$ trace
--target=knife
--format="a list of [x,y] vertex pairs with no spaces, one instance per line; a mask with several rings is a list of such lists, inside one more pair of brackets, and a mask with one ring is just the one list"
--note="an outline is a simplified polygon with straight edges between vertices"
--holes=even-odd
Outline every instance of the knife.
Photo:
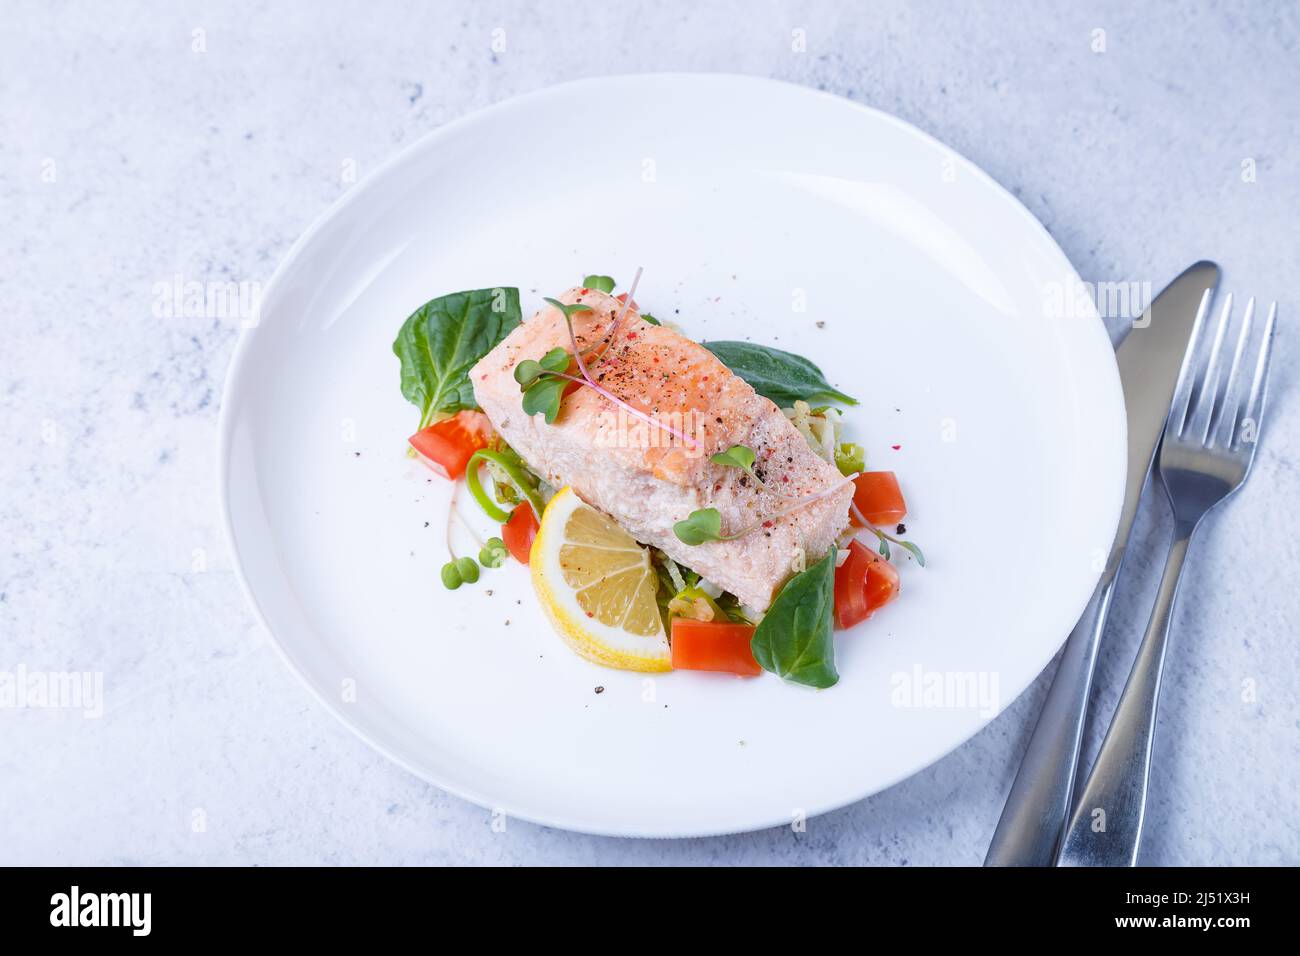
[[1127,414],[1127,481],[1119,524],[1106,565],[1093,595],[1068,639],[1059,665],[986,856],[985,866],[1051,866],[1072,798],[1087,704],[1098,650],[1114,588],[1143,489],[1152,466],[1197,312],[1217,285],[1220,271],[1215,263],[1200,260],[1174,279],[1153,301],[1118,347],[1116,356]]

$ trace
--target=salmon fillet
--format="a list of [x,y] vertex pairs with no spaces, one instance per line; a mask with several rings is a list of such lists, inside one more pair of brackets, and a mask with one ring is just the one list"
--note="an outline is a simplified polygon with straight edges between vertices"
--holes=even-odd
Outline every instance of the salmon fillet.
[[[579,349],[598,349],[585,359],[600,385],[638,410],[694,438],[693,446],[628,414],[588,386],[577,387],[565,398],[555,423],[524,414],[514,368],[522,359],[537,359],[556,346],[573,349],[562,312],[549,305],[515,329],[470,371],[476,399],[501,435],[536,472],[557,488],[568,484],[587,503],[608,514],[639,541],[658,548],[755,609],[766,610],[776,589],[801,566],[819,559],[847,526],[852,487],[848,484],[781,517],[771,517],[797,503],[773,494],[801,497],[827,491],[844,480],[837,469],[816,455],[780,409],[723,365],[711,352],[672,330],[646,322],[631,308],[610,342],[606,341],[622,303],[599,290],[571,288],[558,299],[565,304],[583,303],[591,309],[572,316]],[[696,509],[718,508],[724,535],[761,523],[738,539],[690,546],[677,539],[672,526]],[[769,490],[760,490],[741,470],[710,462],[709,456],[737,444],[749,447],[756,455],[754,470]]]

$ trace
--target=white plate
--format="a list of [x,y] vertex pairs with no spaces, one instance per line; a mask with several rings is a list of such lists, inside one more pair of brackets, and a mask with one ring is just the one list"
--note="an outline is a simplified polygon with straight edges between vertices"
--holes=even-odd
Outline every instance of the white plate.
[[[328,708],[374,747],[431,782],[484,806],[550,825],[605,834],[670,836],[712,834],[776,825],[852,802],[920,770],[969,737],[1011,701],[1050,660],[1087,600],[1118,519],[1125,465],[1125,424],[1118,376],[1107,337],[1090,304],[1051,305],[1078,278],[1052,239],[1021,205],[965,159],[899,120],[824,94],[755,78],[656,74],[583,81],[509,101],[434,131],[353,189],[294,246],[266,291],[259,325],[243,336],[230,371],[222,411],[222,486],[229,530],[247,592],[289,663]],[[438,584],[449,486],[403,455],[419,414],[401,398],[391,341],[406,315],[430,297],[461,289],[517,284],[527,313],[589,271],[627,280],[643,264],[640,303],[700,338],[750,338],[805,353],[862,403],[847,419],[875,468],[897,470],[912,510],[907,534],[925,547],[929,569],[903,562],[901,599],[838,641],[839,685],[827,691],[689,672],[648,677],[600,668],[572,655],[543,621],[524,570],[514,564],[452,594]],[[963,701],[956,685],[969,677],[985,698]]]

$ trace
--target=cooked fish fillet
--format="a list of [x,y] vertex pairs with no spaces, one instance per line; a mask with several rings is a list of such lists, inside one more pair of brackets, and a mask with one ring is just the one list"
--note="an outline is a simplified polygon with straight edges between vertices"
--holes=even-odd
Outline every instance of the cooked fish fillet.
[[[582,303],[591,309],[571,316],[579,349],[593,348],[586,362],[603,388],[640,411],[695,438],[693,446],[628,414],[590,387],[577,387],[566,397],[555,423],[524,414],[514,368],[522,359],[538,359],[557,345],[571,351],[570,335],[561,312],[549,305],[514,330],[470,372],[477,400],[498,431],[535,471],[556,486],[570,485],[583,500],[610,515],[639,541],[655,546],[756,609],[767,609],[774,593],[804,558],[809,563],[821,557],[847,525],[851,488],[834,467],[817,456],[779,408],[730,371],[706,349],[667,328],[648,323],[630,309],[607,344],[621,301],[597,290],[573,288],[558,299],[566,304]],[[673,524],[708,506],[720,511],[724,535],[759,525],[736,540],[686,545],[674,535]],[[760,490],[741,470],[710,462],[709,455],[742,444],[756,453],[755,471],[768,489]],[[801,499],[821,492],[829,493],[780,517]]]

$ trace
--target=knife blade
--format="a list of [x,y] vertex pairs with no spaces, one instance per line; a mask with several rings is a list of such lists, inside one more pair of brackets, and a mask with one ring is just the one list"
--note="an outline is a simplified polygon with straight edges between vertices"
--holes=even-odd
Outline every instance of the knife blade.
[[985,858],[985,866],[1051,866],[1072,798],[1087,705],[1096,658],[1112,595],[1142,493],[1168,416],[1171,399],[1198,310],[1206,306],[1220,275],[1215,263],[1201,260],[1182,272],[1154,300],[1115,350],[1127,414],[1127,477],[1120,519],[1108,559],[1094,594],[1067,640],[1061,660]]

